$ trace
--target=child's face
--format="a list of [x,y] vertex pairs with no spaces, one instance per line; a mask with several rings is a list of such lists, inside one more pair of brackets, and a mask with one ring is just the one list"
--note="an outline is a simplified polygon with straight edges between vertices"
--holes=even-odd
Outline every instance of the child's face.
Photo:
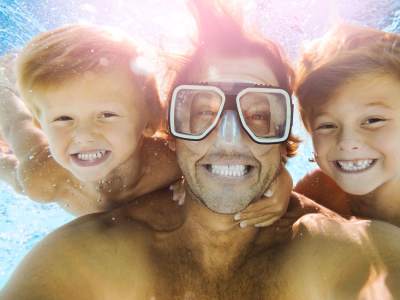
[[369,193],[388,182],[399,178],[400,170],[400,83],[396,78],[386,75],[370,74],[352,80],[335,94],[329,101],[315,109],[315,113],[310,118],[311,131],[317,162],[322,170],[334,180],[347,193],[361,195]]
[[45,90],[35,94],[36,98],[35,104],[40,112],[39,119],[40,124],[48,139],[50,150],[55,160],[75,176],[82,181],[96,181],[102,179],[110,172],[133,155],[139,155],[138,146],[147,121],[147,111],[145,111],[142,94],[132,82],[132,77],[120,69],[106,73],[101,74],[86,73],[78,78],[68,81],[59,87]]

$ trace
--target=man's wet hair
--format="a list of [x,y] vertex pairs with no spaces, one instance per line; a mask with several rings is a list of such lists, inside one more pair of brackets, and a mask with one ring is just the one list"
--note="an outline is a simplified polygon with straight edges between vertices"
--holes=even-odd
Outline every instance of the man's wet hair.
[[[197,24],[198,36],[193,53],[181,59],[180,63],[180,67],[172,84],[172,88],[178,85],[188,83],[189,75],[196,71],[201,64],[203,64],[207,57],[214,55],[237,58],[248,57],[259,57],[264,59],[266,65],[270,66],[278,82],[278,85],[292,94],[294,79],[294,72],[278,44],[257,34],[244,31],[243,22],[237,17],[235,18],[224,6],[213,0],[190,0],[189,4]],[[287,157],[291,157],[296,154],[300,140],[291,134],[289,138],[286,142]]]
[[376,74],[377,76],[390,75],[400,80],[400,34],[390,33],[370,28],[347,24],[340,24],[330,31],[323,37],[312,42],[304,52],[298,66],[297,71],[296,95],[299,101],[299,106],[303,121],[307,129],[310,130],[309,120],[313,113],[314,109],[330,100],[340,88],[348,84],[353,80],[366,75]]

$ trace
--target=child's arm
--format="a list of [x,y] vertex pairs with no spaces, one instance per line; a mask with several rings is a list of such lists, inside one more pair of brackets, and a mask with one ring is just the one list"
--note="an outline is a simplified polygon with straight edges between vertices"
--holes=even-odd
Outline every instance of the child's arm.
[[5,140],[11,147],[18,162],[17,172],[17,176],[22,187],[25,193],[31,198],[38,201],[50,202],[55,200],[56,185],[63,178],[69,174],[52,159],[48,149],[48,145],[47,140],[42,131],[34,125],[32,117],[30,113],[14,91],[7,87],[2,86],[0,89],[0,125],[3,136]]
[[297,192],[304,195],[318,203],[334,211],[343,216],[347,217],[352,215],[348,200],[348,195],[342,190],[337,185],[331,178],[324,174],[321,170],[317,169],[306,175],[297,183],[294,189]]
[[[292,179],[286,168],[283,167],[279,177],[271,184],[269,188],[258,201],[250,205],[243,211],[234,216],[235,221],[238,221],[240,226],[243,227],[249,226],[264,227],[271,225],[281,218],[287,211],[289,203],[293,184]],[[185,193],[183,186],[183,180],[170,186],[173,193],[173,200],[177,201],[180,206],[184,203]]]
[[234,220],[239,221],[240,226],[244,227],[253,225],[257,227],[265,227],[271,225],[282,217],[286,213],[289,202],[293,184],[292,178],[284,166],[282,171],[275,181],[271,184],[269,188],[258,201],[250,205],[243,211],[235,215]]
[[142,153],[143,165],[142,163],[143,175],[135,189],[134,197],[138,197],[148,193],[165,187],[178,180],[182,175],[181,171],[178,165],[175,152],[169,148],[167,140],[163,138],[145,138],[143,145]]
[[48,149],[47,139],[41,130],[34,125],[33,119],[31,114],[19,97],[15,87],[15,75],[13,71],[15,57],[11,54],[0,58],[0,67],[2,77],[0,81],[0,128],[3,138],[13,151],[15,161],[9,157],[2,162],[10,171],[13,164],[17,166],[16,171],[18,181],[21,188],[27,196],[38,201],[50,202],[56,199],[56,192],[59,188],[61,182],[70,177],[68,172],[61,167],[52,159]]

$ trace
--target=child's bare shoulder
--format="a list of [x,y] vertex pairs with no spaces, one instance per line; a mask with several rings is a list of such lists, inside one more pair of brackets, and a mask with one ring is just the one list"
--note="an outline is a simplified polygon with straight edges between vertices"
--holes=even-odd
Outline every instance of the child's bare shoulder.
[[134,195],[136,197],[152,192],[170,185],[171,183],[176,182],[177,179],[181,177],[181,172],[177,163],[175,152],[169,148],[167,139],[161,138],[145,138],[143,144],[141,154],[142,162],[141,166],[142,170],[142,175],[135,188]]
[[317,169],[304,176],[296,185],[294,189],[297,192],[304,195],[318,203],[344,216],[351,216],[351,212],[350,207],[348,201],[348,195],[344,191],[340,189],[334,181],[328,176],[323,173],[320,169]]

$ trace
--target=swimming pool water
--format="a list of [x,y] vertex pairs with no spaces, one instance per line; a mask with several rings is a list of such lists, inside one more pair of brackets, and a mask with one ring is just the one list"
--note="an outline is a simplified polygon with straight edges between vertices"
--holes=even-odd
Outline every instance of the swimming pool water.
[[[188,36],[193,25],[182,0],[115,1],[97,0],[86,1],[70,0],[48,0],[44,1],[34,0],[0,0],[0,54],[21,46],[34,35],[40,32],[66,23],[83,22],[116,26],[128,32],[144,43],[151,43],[176,52],[181,52],[188,47]],[[322,1],[316,0],[289,1],[267,0],[235,0],[242,3],[246,14],[246,22],[256,27],[263,33],[282,43],[292,58],[296,58],[301,41],[319,36],[335,21],[339,18],[380,28],[390,31],[400,32],[400,1],[390,0],[355,0],[351,1],[339,0]],[[49,232],[74,218],[54,204],[41,205],[14,193],[11,188],[0,182],[0,288],[4,285],[12,272],[28,251]],[[316,165],[308,161],[312,154],[310,142],[301,126],[297,115],[294,121],[294,132],[302,137],[304,141],[298,156],[289,161],[288,166],[295,182]],[[318,15],[310,13],[318,11]]]

